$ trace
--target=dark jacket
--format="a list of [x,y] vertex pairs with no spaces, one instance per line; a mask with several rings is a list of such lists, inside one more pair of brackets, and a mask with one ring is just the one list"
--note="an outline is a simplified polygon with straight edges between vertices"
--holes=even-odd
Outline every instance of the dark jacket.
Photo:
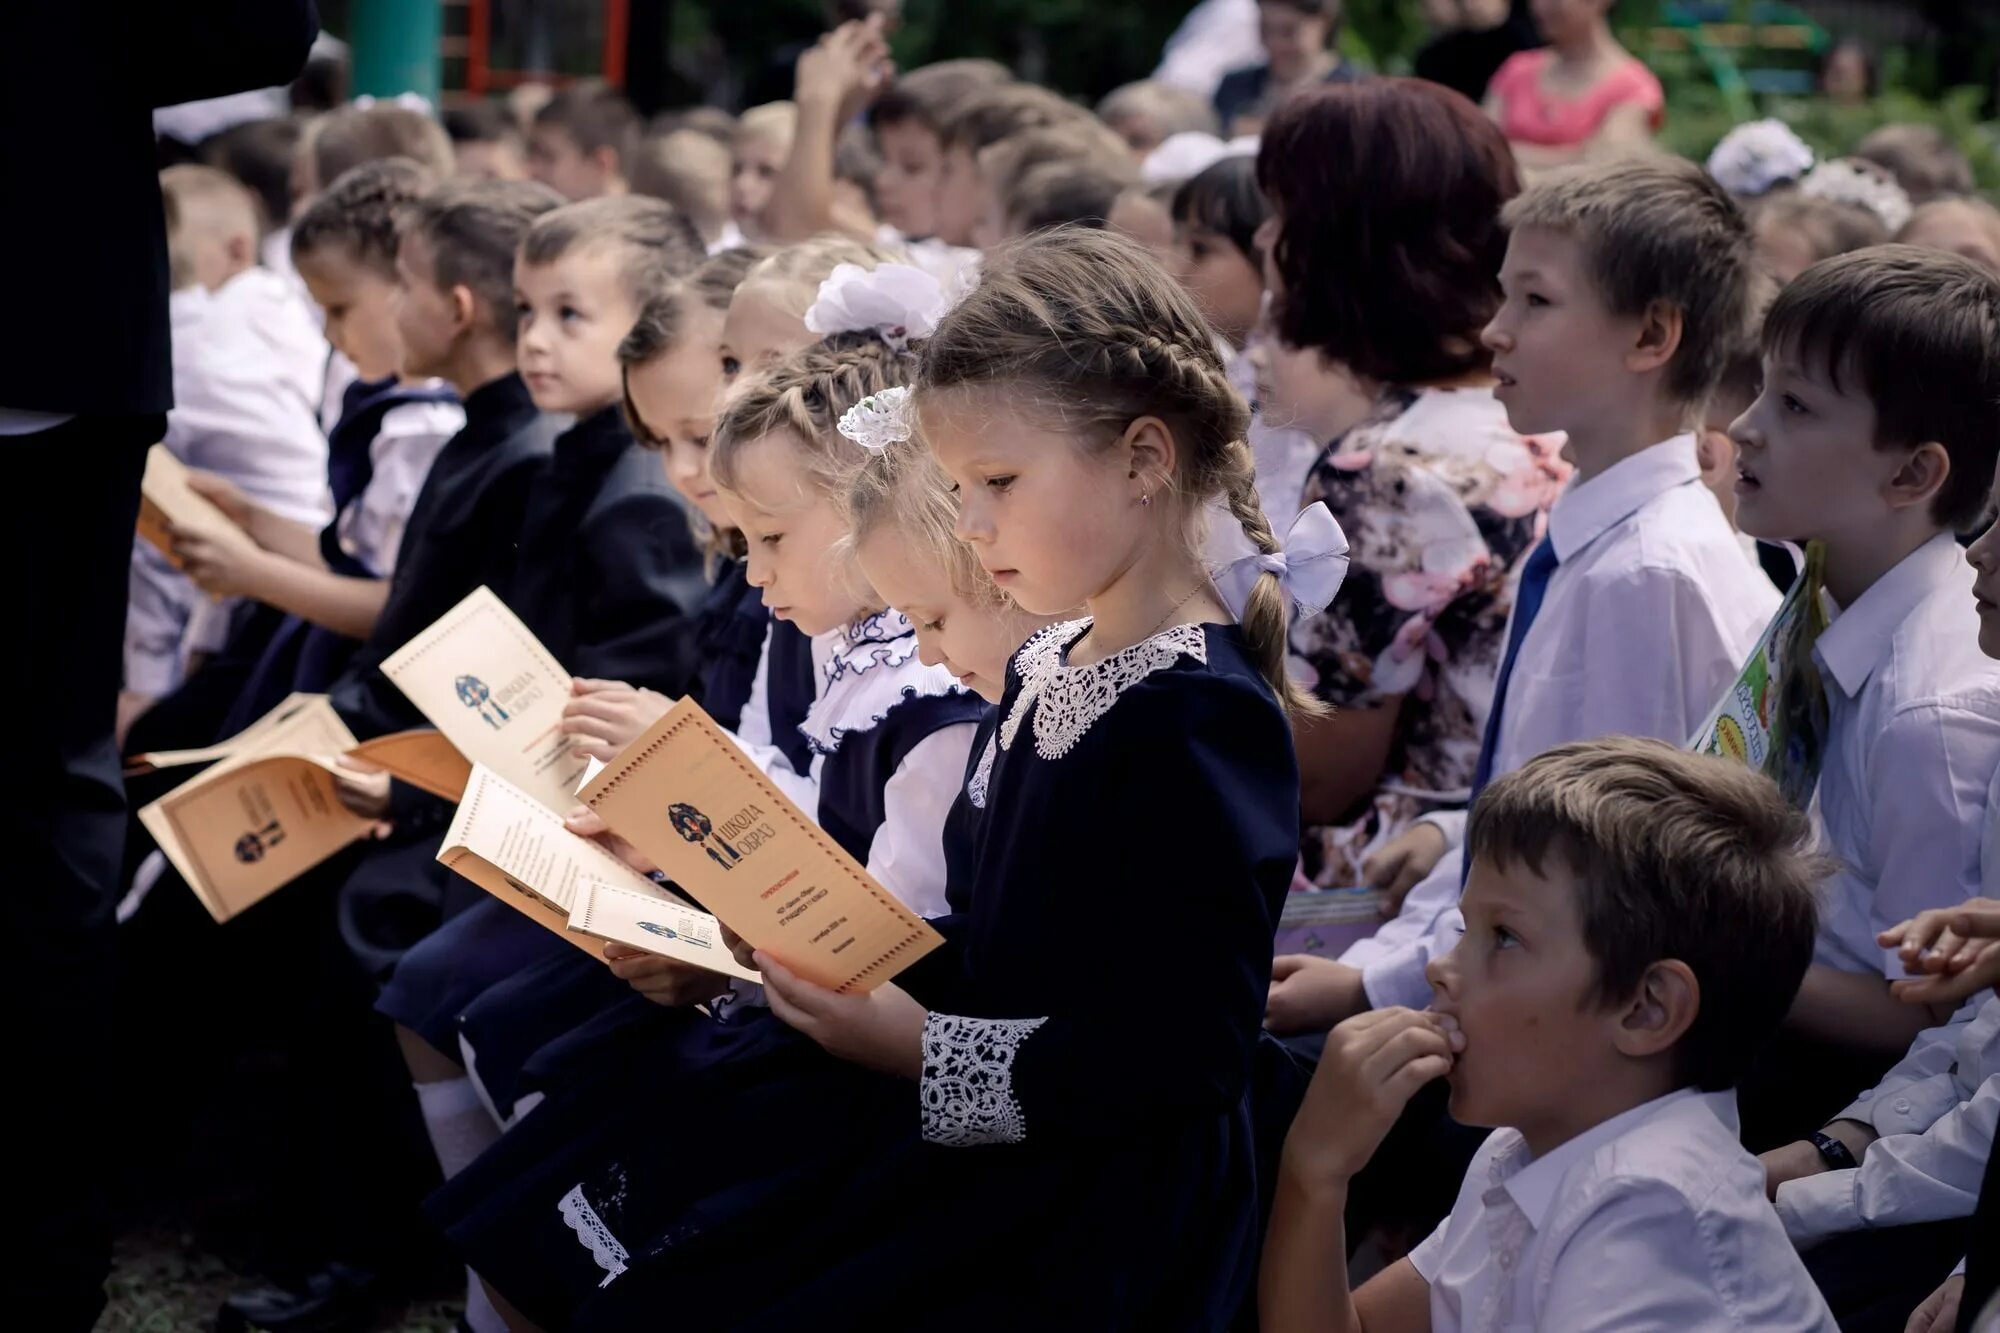
[[22,314],[0,364],[0,407],[100,415],[163,414],[172,404],[167,300],[168,262],[150,111],[156,107],[289,82],[303,66],[319,24],[310,0],[117,0],[107,4],[71,0],[8,0],[0,6],[0,255],[9,258],[8,307]]

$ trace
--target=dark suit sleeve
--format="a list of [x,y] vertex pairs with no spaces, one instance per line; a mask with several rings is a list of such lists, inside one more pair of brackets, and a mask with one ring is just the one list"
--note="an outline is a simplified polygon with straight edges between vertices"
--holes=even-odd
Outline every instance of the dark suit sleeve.
[[578,584],[577,647],[571,669],[575,675],[625,681],[677,697],[686,693],[698,670],[695,620],[687,611],[700,587],[700,558],[680,507],[663,487],[623,486],[589,517],[577,539],[585,544],[585,564]]
[[157,107],[289,83],[302,69],[320,26],[312,0],[157,0],[128,7],[137,31],[143,101]]

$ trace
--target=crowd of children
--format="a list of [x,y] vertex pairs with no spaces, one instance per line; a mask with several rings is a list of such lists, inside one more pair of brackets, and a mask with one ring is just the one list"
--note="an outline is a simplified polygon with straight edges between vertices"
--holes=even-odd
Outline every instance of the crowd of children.
[[[1777,125],[1744,126],[1704,168],[1645,148],[1659,90],[1585,0],[1537,4],[1553,48],[1500,65],[1487,108],[1436,81],[1362,77],[1326,49],[1338,5],[1264,0],[1266,63],[1225,78],[1214,105],[1141,83],[1089,110],[977,60],[895,71],[880,16],[841,25],[799,58],[794,101],[642,121],[614,89],[580,83],[531,111],[349,106],[163,172],[174,266],[175,407],[166,442],[232,526],[135,546],[119,736],[128,755],[224,741],[294,692],[322,693],[359,740],[423,724],[383,661],[474,590],[488,587],[576,679],[560,723],[577,756],[610,762],[682,697],[698,700],[759,770],[945,943],[878,990],[843,995],[745,949],[762,986],[615,943],[589,956],[436,863],[452,803],[349,759],[338,790],[375,834],[232,922],[211,924],[136,824],[128,858],[121,1018],[171,1127],[204,1078],[241,1079],[244,1034],[285,1045],[265,1278],[224,1309],[237,1328],[347,1327],[439,1232],[466,1266],[466,1329],[778,1328],[1973,1330],[1994,1286],[1992,1149],[2000,1091],[2000,536],[1989,531],[2000,451],[2000,222],[1941,143],[1890,133],[1823,164]],[[1817,700],[1805,802],[1741,760],[1690,752],[1715,706],[1738,690]],[[1289,908],[1365,889],[1383,917],[1346,948],[1273,956]],[[1812,650],[1764,688],[1739,678],[1786,595],[1825,613]],[[653,873],[591,810],[567,825]]]

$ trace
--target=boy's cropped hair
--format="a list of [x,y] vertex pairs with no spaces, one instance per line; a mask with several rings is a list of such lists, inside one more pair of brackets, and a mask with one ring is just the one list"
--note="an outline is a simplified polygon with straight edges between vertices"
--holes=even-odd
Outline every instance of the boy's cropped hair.
[[1744,321],[1755,257],[1751,232],[1741,209],[1727,191],[1692,162],[1663,155],[1649,155],[1575,169],[1532,186],[1505,207],[1501,218],[1508,229],[1541,228],[1572,235],[1580,244],[1595,287],[1609,309],[1619,316],[1637,316],[1661,301],[1682,313],[1681,344],[1666,372],[1666,387],[1675,400],[1688,405],[1704,402],[1720,374],[1731,342]]
[[566,205],[538,217],[521,242],[520,261],[535,266],[552,264],[573,250],[607,245],[621,251],[620,271],[632,300],[641,306],[699,267],[707,255],[698,232],[685,216],[663,201],[637,195],[600,197]]
[[600,81],[591,80],[572,84],[557,92],[535,115],[534,124],[561,129],[586,154],[608,147],[614,150],[622,164],[629,159],[636,145],[640,124],[637,113],[621,93]]
[[261,209],[263,230],[267,233],[289,217],[292,162],[303,134],[303,123],[295,117],[284,117],[245,122],[209,138],[200,147],[203,162],[230,173],[252,191]]
[[941,135],[945,122],[970,99],[982,92],[1014,82],[1011,72],[998,62],[982,59],[956,59],[929,64],[899,76],[868,110],[868,124],[877,129],[890,124],[915,123]]
[[442,114],[442,125],[454,145],[469,143],[481,144],[519,141],[521,137],[519,127],[500,104],[488,101],[479,101],[460,107],[446,109]]
[[1789,284],[1774,303],[1765,323],[1763,347],[1768,355],[1789,354],[1823,370],[1842,393],[1857,385],[1875,407],[1875,445],[1888,450],[1938,442],[1950,456],[1950,472],[1931,509],[1937,524],[1955,531],[1967,530],[1983,516],[2000,449],[1995,415],[2000,412],[2000,278],[1961,256],[1904,245],[1885,245],[1823,261]]
[[517,314],[513,283],[514,259],[521,242],[537,218],[565,204],[559,193],[535,181],[493,181],[449,182],[406,207],[400,219],[401,235],[420,235],[429,248],[438,286],[445,291],[463,284],[489,309],[493,332],[511,342],[516,334]]
[[293,222],[290,241],[293,260],[339,245],[351,259],[389,277],[394,275],[401,212],[429,192],[436,183],[434,175],[416,162],[396,156],[354,168],[331,182]]
[[1121,118],[1136,116],[1151,120],[1160,131],[1162,139],[1181,132],[1217,133],[1220,128],[1212,104],[1207,100],[1185,89],[1155,80],[1141,80],[1116,88],[1099,101],[1095,112],[1101,120],[1114,127]]
[[1817,887],[1830,867],[1811,850],[1810,820],[1784,800],[1774,782],[1735,760],[1695,755],[1658,740],[1612,736],[1553,748],[1485,789],[1472,811],[1468,833],[1472,856],[1504,870],[1517,862],[1539,875],[1553,862],[1576,878],[1583,940],[1598,967],[1595,1002],[1613,1007],[1631,999],[1649,965],[1677,959],[1691,969],[1699,988],[1699,1013],[1676,1049],[1679,1079],[1709,1092],[1732,1088],[1783,1019],[1812,960],[1818,915]]
[[985,148],[1015,134],[1056,125],[1069,125],[1087,121],[1106,130],[1091,114],[1049,90],[1036,85],[1015,83],[992,88],[971,97],[938,130],[940,140],[946,147],[959,146],[976,155]]
[[729,147],[711,136],[695,129],[681,128],[643,138],[626,175],[631,193],[661,199],[685,214],[704,236],[719,236],[728,220],[728,189],[731,164]]
[[394,157],[409,159],[442,180],[453,172],[454,154],[449,137],[441,124],[429,115],[399,105],[379,103],[365,107],[344,107],[323,117],[313,129],[310,144],[315,177],[322,190],[357,166]]
[[1971,163],[1936,126],[1912,123],[1894,123],[1880,127],[1863,138],[1851,154],[1885,168],[1905,190],[1914,205],[1945,197],[1971,195],[1976,186]]

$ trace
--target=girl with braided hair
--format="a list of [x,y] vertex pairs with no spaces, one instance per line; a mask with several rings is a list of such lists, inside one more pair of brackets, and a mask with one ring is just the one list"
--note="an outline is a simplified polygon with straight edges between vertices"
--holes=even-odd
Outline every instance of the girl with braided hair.
[[[946,829],[951,914],[936,921],[947,945],[866,996],[833,995],[757,953],[775,1015],[813,1043],[646,1106],[640,1120],[674,1173],[627,1171],[585,1179],[555,1206],[595,1264],[586,1302],[574,1310],[518,1281],[501,1289],[542,1326],[640,1330],[662,1318],[740,1328],[1033,1326],[1158,1330],[1223,1328],[1238,1311],[1254,1273],[1258,1210],[1249,1088],[1276,917],[1295,859],[1298,787],[1286,707],[1306,708],[1283,674],[1288,601],[1323,604],[1340,578],[1342,542],[1324,510],[1307,514],[1280,547],[1257,505],[1237,398],[1196,306],[1147,252],[1108,233],[1063,228],[991,256],[979,287],[939,322],[909,393],[874,392],[850,414],[852,436],[890,450],[921,437],[957,492],[955,535],[1024,616],[1088,613],[1038,629],[1006,664],[992,747],[982,747]],[[718,452],[717,479],[776,509],[783,472],[757,460],[768,438],[733,462]],[[1219,508],[1240,525],[1250,554],[1212,575],[1201,559],[1205,516]],[[794,447],[787,461],[795,495],[833,461]],[[519,1243],[472,1257],[491,1278],[526,1256]],[[753,546],[775,526],[747,507],[738,517]],[[784,543],[812,530],[800,510],[774,527]],[[798,614],[782,568],[771,585]]]
[[[922,271],[892,262],[873,271],[837,268],[803,318],[821,339],[744,378],[721,409],[710,437],[708,471],[724,517],[744,538],[747,580],[780,625],[808,636],[818,692],[798,729],[812,750],[803,782],[786,781],[774,762],[764,770],[883,887],[927,917],[946,913],[945,819],[967,773],[975,732],[988,703],[923,648],[911,619],[885,605],[858,567],[846,504],[849,487],[872,460],[854,423],[915,379],[922,338],[943,305],[942,289]],[[525,1086],[544,1094],[526,1118],[434,1201],[434,1211],[483,1276],[543,1326],[561,1326],[615,1265],[673,1234],[690,1199],[717,1213],[742,1212],[758,1195],[742,1186],[742,1156],[717,1148],[690,1162],[684,1135],[663,1128],[686,1120],[686,1135],[756,1133],[778,1089],[800,1082],[786,1114],[814,1105],[817,1071],[833,1066],[844,1081],[878,1076],[839,1065],[763,1006],[759,988],[662,958],[620,951],[614,966],[633,992],[544,1046],[501,1092],[513,1104]],[[484,999],[467,1012],[461,1032],[475,1044],[497,1025],[477,1017]],[[760,1088],[753,1111],[738,1113],[732,1099],[744,1087]],[[569,822],[578,833],[602,833],[587,810]],[[765,1160],[784,1161],[790,1148],[781,1142]]]

